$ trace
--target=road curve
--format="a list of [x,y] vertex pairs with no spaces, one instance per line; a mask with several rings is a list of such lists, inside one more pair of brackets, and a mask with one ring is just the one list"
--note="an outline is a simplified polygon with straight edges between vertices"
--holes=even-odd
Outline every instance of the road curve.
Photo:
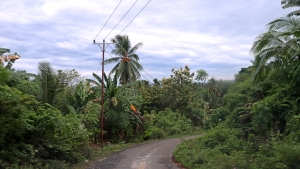
[[[182,141],[178,138],[173,139],[168,139],[151,142],[143,144],[130,148],[118,153],[114,154],[96,162],[86,169],[180,169],[172,161],[172,154],[177,145]],[[191,136],[183,139],[188,139],[198,137],[202,135],[198,135],[196,136]]]

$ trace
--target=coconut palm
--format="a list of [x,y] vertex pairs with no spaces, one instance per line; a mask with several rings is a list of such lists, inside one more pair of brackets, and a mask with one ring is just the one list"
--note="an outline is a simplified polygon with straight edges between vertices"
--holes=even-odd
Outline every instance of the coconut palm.
[[256,71],[254,74],[254,80],[262,79],[262,77],[275,68],[292,66],[296,62],[298,61],[298,57],[300,53],[300,42],[299,44],[300,36],[300,19],[295,16],[290,17],[285,17],[277,19],[273,21],[268,24],[268,28],[269,28],[268,32],[262,34],[257,37],[251,49],[251,53],[255,56],[254,65],[256,67]]
[[[121,84],[125,84],[129,82],[131,82],[139,78],[140,78],[140,73],[139,71],[143,69],[142,65],[138,62],[139,60],[139,56],[135,53],[142,45],[142,43],[139,43],[132,47],[131,45],[131,41],[129,39],[127,35],[117,35],[111,40],[114,42],[115,48],[116,49],[112,50],[112,54],[116,55],[116,57],[110,58],[104,61],[105,64],[113,63],[117,62],[117,63],[113,68],[110,73],[110,75],[116,73],[117,73],[117,77],[118,77]],[[118,71],[119,73],[116,72]]]
[[[286,9],[284,8],[295,7],[300,7],[300,0],[283,0],[281,1],[282,7],[282,8]],[[294,11],[288,14],[288,16],[297,15],[297,16],[300,15],[300,10],[295,10],[297,11]]]

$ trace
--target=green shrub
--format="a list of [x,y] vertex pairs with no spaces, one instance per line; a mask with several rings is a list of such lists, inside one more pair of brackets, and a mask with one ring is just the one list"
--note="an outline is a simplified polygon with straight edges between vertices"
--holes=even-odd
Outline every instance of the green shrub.
[[150,139],[161,139],[165,138],[167,134],[166,133],[165,131],[159,128],[155,127],[153,129],[152,127]]
[[246,149],[247,145],[241,138],[240,131],[236,129],[232,129],[221,126],[217,126],[216,128],[209,130],[205,136],[199,138],[186,141],[179,145],[174,152],[174,155],[176,159],[187,167],[192,169],[195,168],[235,168],[233,167],[242,168],[247,168],[248,163],[247,162],[248,157]]
[[86,129],[81,127],[81,123],[76,116],[72,115],[63,116],[58,110],[47,104],[43,104],[37,101],[33,96],[25,94],[13,88],[9,88],[8,86],[0,86],[0,123],[2,126],[0,129],[0,162],[3,168],[7,168],[14,165],[39,164],[45,160],[56,160],[65,161],[68,163],[76,163],[86,158],[81,154],[81,149],[87,145],[88,137]]
[[182,115],[178,112],[175,112],[170,109],[166,108],[165,111],[161,111],[157,113],[153,111],[149,114],[147,114],[144,116],[147,120],[145,125],[145,129],[144,138],[146,140],[150,138],[152,139],[156,139],[165,138],[165,137],[175,135],[188,133],[192,132],[192,129],[191,120]]

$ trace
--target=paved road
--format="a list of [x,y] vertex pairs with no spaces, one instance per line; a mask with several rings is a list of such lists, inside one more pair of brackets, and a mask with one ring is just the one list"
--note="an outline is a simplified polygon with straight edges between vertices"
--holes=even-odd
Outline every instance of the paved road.
[[[114,154],[106,158],[96,162],[91,166],[86,169],[180,169],[172,161],[171,156],[172,158],[172,153],[176,147],[181,141],[180,139],[176,138],[174,139],[168,139],[156,141],[139,145],[125,150],[119,153]],[[188,139],[198,137],[201,135],[196,136],[191,136],[183,139]]]

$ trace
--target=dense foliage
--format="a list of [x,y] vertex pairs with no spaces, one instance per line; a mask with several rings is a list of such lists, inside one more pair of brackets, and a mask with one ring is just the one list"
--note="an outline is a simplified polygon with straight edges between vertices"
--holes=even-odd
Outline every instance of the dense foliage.
[[[268,31],[258,36],[253,45],[251,51],[255,58],[252,66],[242,69],[235,77],[235,82],[231,87],[226,95],[222,98],[222,106],[214,111],[215,115],[224,118],[223,122],[219,123],[217,127],[208,130],[204,137],[185,142],[177,148],[174,154],[179,161],[189,168],[221,168],[268,169],[295,169],[300,168],[300,121],[300,98],[299,81],[300,73],[299,40],[299,33],[300,17],[292,16],[276,19],[268,24]],[[291,3],[299,3],[296,1],[283,1],[284,7],[286,7]]]
[[[41,161],[45,166],[49,161],[57,159],[72,163],[77,162],[85,158],[84,155],[84,150],[88,137],[84,128],[80,126],[80,121],[73,115],[63,116],[60,111],[48,104],[42,103],[36,100],[34,96],[23,93],[15,88],[11,88],[4,84],[1,84],[0,89],[0,124],[2,124],[0,131],[1,134],[0,139],[0,166],[3,168],[14,165],[20,165],[28,163],[35,164],[41,164]],[[1,74],[6,71],[2,69]]]
[[[102,143],[108,145],[122,143],[138,142],[150,139],[160,139],[172,136],[186,135],[201,129],[209,128],[217,125],[226,113],[215,108],[220,106],[222,98],[229,88],[230,82],[211,78],[205,70],[201,69],[195,73],[191,72],[189,66],[177,69],[172,69],[170,77],[160,80],[154,79],[153,83],[143,80],[138,80],[142,67],[138,62],[139,56],[135,53],[142,43],[132,46],[127,35],[116,35],[113,40],[116,48],[111,52],[117,57],[106,60],[105,63],[118,62],[109,75],[103,74],[103,78],[93,72],[93,79],[83,79],[76,70],[55,70],[49,62],[40,62],[37,66],[38,73],[34,74],[21,70],[13,70],[13,62],[0,65],[0,122],[2,126],[0,130],[0,168],[66,168],[78,163],[89,160],[93,155],[94,150]],[[103,109],[103,128],[102,132],[101,117]]]

